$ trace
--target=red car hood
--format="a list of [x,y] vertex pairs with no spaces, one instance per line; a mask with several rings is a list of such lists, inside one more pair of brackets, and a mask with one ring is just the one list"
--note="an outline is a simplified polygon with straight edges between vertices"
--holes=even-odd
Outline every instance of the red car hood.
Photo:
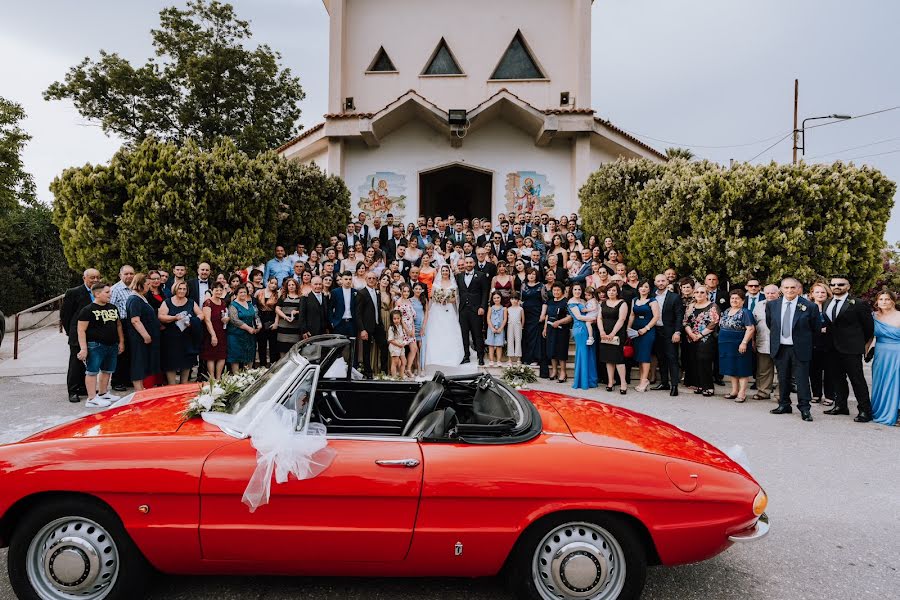
[[565,421],[574,437],[584,444],[644,452],[704,464],[751,477],[748,473],[719,449],[696,436],[658,419],[623,408],[585,399],[542,391],[537,394],[550,402]]
[[39,441],[77,437],[87,437],[144,433],[170,433],[176,431],[185,420],[182,415],[188,400],[196,394],[198,387],[196,383],[175,386],[169,386],[137,392],[131,402],[125,405],[85,416],[73,421],[52,428],[36,434],[22,441]]

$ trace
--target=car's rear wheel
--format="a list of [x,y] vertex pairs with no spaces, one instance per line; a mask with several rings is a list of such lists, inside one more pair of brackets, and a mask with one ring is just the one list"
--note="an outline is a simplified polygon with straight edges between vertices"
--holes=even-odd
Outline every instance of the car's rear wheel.
[[517,596],[524,600],[624,600],[638,598],[643,588],[646,575],[646,552],[633,528],[623,518],[607,514],[585,514],[583,520],[568,514],[547,519],[529,530],[520,541],[511,558],[510,583]]
[[107,507],[85,498],[60,498],[43,503],[26,513],[12,535],[8,557],[8,570],[11,584],[18,598],[32,600],[116,600],[122,598],[133,598],[143,589],[150,571],[148,564],[125,531],[118,517]]

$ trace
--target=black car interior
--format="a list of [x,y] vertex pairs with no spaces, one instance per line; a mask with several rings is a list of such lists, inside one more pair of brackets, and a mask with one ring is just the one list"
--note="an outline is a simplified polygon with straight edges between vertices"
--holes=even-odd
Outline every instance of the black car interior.
[[420,382],[365,380],[353,379],[353,370],[345,365],[355,363],[352,340],[339,335],[327,335],[306,339],[293,349],[321,369],[313,402],[311,420],[325,425],[329,434],[360,436],[393,436],[414,437],[436,441],[459,441],[488,444],[521,442],[535,437],[541,430],[540,416],[535,407],[502,382],[485,373],[446,377],[441,371],[436,372],[431,381]]
[[513,392],[487,374],[447,377],[438,371],[430,382],[416,383],[384,381],[340,381],[319,379],[312,419],[324,424],[330,434],[419,437],[427,439],[461,440],[479,443],[507,443],[529,439],[540,430],[539,417],[530,402],[520,402],[512,396]]

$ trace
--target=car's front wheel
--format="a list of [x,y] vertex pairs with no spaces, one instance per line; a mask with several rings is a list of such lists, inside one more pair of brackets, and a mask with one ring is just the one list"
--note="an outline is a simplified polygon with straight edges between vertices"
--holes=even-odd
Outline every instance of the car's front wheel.
[[607,514],[586,514],[584,519],[573,519],[571,514],[548,519],[528,531],[517,545],[510,567],[510,584],[518,597],[524,600],[623,600],[639,598],[644,585],[646,574],[646,552],[632,527],[623,518]]
[[18,598],[30,600],[70,600],[74,598],[89,600],[113,600],[138,597],[143,589],[150,571],[146,561],[125,531],[117,516],[107,507],[85,498],[59,498],[41,504],[27,513],[13,532],[8,555],[8,572],[12,586]]

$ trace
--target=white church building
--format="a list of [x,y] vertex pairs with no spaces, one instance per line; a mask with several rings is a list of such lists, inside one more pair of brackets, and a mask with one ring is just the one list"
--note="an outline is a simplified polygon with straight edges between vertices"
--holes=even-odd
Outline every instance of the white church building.
[[520,210],[543,211],[556,215],[578,211],[578,189],[596,168],[619,157],[643,157],[664,161],[664,155],[596,115],[591,106],[591,0],[456,0],[450,3],[433,0],[323,0],[330,22],[328,112],[322,121],[277,150],[282,156],[318,166],[343,178],[351,192],[351,211],[379,215],[391,213],[402,222],[414,221],[416,216],[454,214],[458,217],[484,217]]

